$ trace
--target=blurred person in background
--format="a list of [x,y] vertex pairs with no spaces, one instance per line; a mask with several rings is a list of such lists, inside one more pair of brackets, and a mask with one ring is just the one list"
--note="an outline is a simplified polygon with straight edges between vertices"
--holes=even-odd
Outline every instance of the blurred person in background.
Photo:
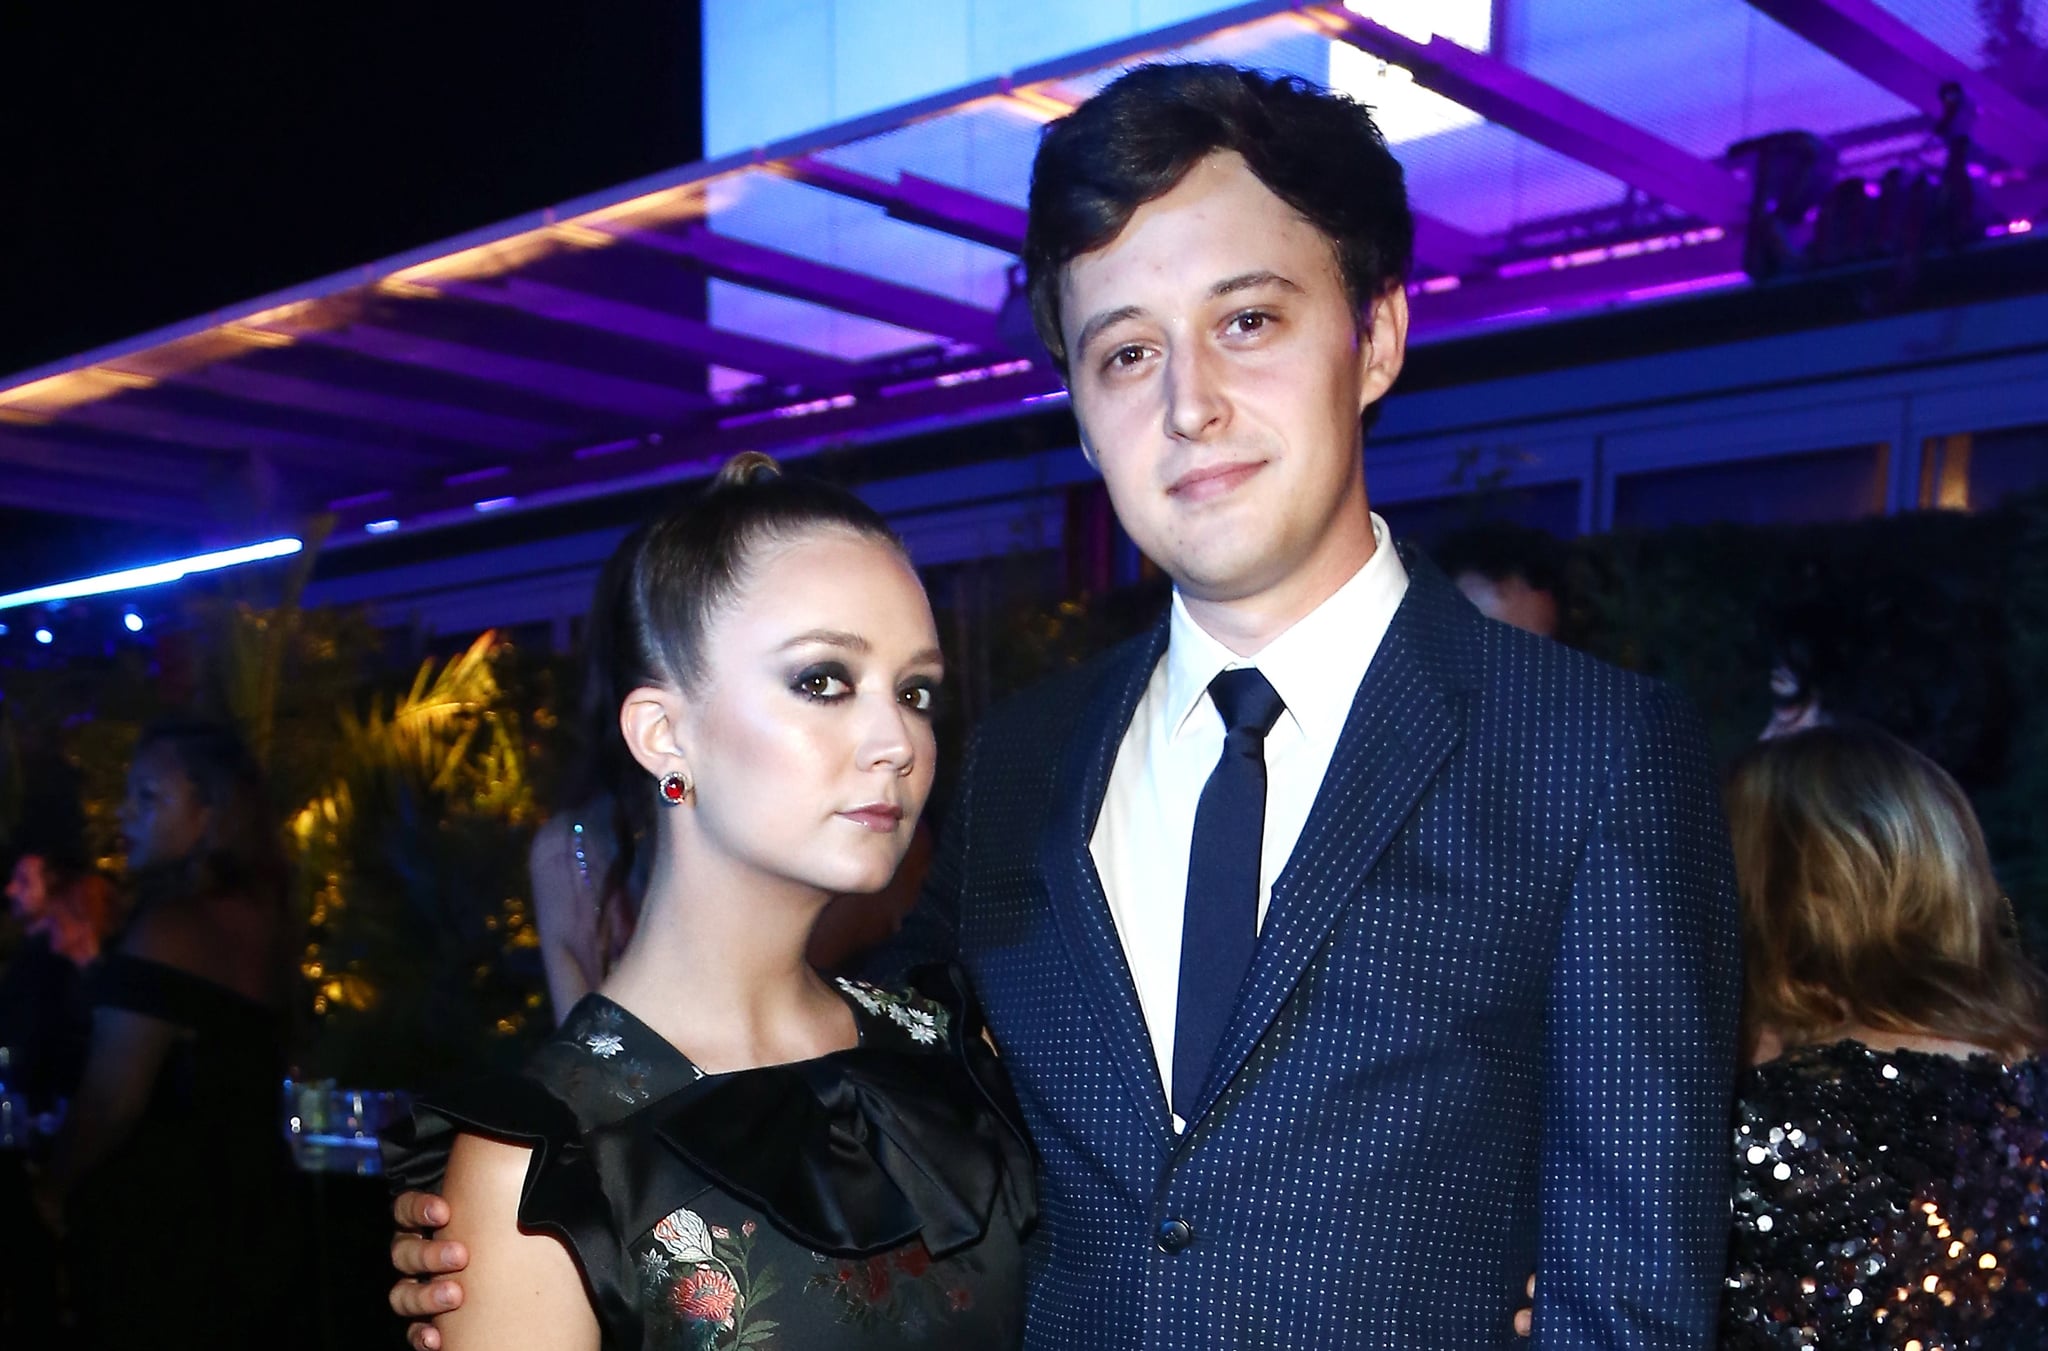
[[1563,615],[1564,550],[1557,538],[1542,530],[1501,520],[1461,530],[1445,537],[1432,552],[1439,566],[1474,605],[1487,616],[1544,637],[1558,639]]
[[2038,1348],[2048,1344],[2048,1084],[2043,976],[2024,958],[1969,801],[1952,778],[1929,758],[1873,727],[1844,725],[1807,730],[1757,744],[1733,768],[1726,797],[1738,869],[1747,964],[1744,1021],[1750,1066],[1738,1080],[1733,1246],[1723,1314],[1723,1347]]
[[230,1240],[267,1227],[269,1256],[280,1276],[290,1270],[291,1162],[279,1123],[279,1087],[285,1072],[286,1010],[297,948],[288,907],[286,865],[259,767],[235,731],[213,722],[175,722],[146,729],[134,752],[121,816],[136,907],[126,932],[88,981],[94,1022],[83,1078],[35,1194],[45,1221],[68,1240],[84,1345],[107,1348],[218,1346],[276,1336],[285,1280],[265,1280],[258,1298],[229,1305],[213,1299],[212,1284]]
[[640,846],[653,824],[651,802],[643,812],[619,800],[610,787],[622,777],[624,748],[615,732],[621,694],[610,656],[621,623],[632,559],[646,531],[644,527],[630,531],[601,568],[587,615],[583,641],[583,670],[577,710],[578,746],[556,810],[537,832],[529,853],[529,871],[544,970],[555,1018],[558,1024],[584,995],[599,987],[630,940],[647,880],[648,852]]
[[96,958],[115,921],[114,891],[109,881],[90,865],[78,773],[53,750],[26,758],[27,799],[2,861],[12,856],[4,893],[21,937],[0,977],[0,1345],[29,1346],[52,1345],[60,1334],[59,1266],[54,1248],[35,1219],[27,1165],[47,1147],[47,1131],[77,1087],[90,1037],[91,1013],[85,997],[83,972]]

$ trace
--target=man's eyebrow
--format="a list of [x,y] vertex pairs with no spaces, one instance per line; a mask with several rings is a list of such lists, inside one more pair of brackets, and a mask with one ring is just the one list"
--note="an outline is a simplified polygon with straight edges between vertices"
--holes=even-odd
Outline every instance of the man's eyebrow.
[[[1211,287],[1209,294],[1214,299],[1241,291],[1266,286],[1276,286],[1298,294],[1303,288],[1285,276],[1270,270],[1257,270],[1221,280]],[[1144,311],[1141,306],[1129,305],[1096,314],[1084,324],[1074,345],[1075,352],[1085,351],[1103,331],[1116,324],[1142,315]]]
[[1144,312],[1140,306],[1127,305],[1114,309],[1101,312],[1091,317],[1082,328],[1074,345],[1075,352],[1085,351],[1094,339],[1104,330],[1116,324],[1139,316]]
[[1259,270],[1238,275],[1218,282],[1210,290],[1211,297],[1219,297],[1267,285],[1274,285],[1299,294],[1302,288],[1287,277],[1270,270]]
[[871,650],[871,645],[864,637],[848,631],[824,629],[815,629],[796,635],[780,646],[784,651],[800,646],[818,644],[842,648],[865,654]]

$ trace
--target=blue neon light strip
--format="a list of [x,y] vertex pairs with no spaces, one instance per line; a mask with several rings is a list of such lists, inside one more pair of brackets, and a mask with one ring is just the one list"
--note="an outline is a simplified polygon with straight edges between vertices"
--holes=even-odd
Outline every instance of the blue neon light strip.
[[0,610],[29,605],[149,587],[174,582],[192,574],[222,569],[241,564],[297,554],[305,547],[299,538],[283,538],[31,589],[0,596]]

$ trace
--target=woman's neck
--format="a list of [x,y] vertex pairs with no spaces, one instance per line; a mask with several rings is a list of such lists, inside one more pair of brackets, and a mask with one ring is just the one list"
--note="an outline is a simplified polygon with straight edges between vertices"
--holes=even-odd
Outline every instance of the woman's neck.
[[854,1045],[858,1037],[848,1006],[804,960],[808,937],[828,896],[769,888],[703,861],[672,860],[658,855],[633,939],[601,990],[670,1041],[707,1073],[815,1058]]

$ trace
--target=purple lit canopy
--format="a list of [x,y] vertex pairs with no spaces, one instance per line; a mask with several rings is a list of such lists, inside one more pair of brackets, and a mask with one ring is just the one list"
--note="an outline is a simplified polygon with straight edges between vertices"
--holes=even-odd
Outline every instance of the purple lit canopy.
[[2048,116],[2020,99],[1970,0],[1536,0],[1516,5],[1500,52],[1483,2],[1476,31],[1425,33],[1405,18],[1429,4],[1294,4],[1264,0],[765,148],[696,164],[0,381],[0,503],[80,515],[203,525],[334,512],[334,543],[679,478],[746,447],[789,453],[1003,414],[1062,394],[1009,290],[1037,130],[1133,62],[1167,56],[1225,59],[1329,81],[1384,109],[1418,212],[1417,343],[1745,282],[1741,249],[1753,190],[1734,142],[1792,129],[1823,137],[1847,174],[1938,163],[1942,84],[1955,83],[1976,110],[1969,136],[1979,209],[1994,234],[2024,232],[2043,206]]

